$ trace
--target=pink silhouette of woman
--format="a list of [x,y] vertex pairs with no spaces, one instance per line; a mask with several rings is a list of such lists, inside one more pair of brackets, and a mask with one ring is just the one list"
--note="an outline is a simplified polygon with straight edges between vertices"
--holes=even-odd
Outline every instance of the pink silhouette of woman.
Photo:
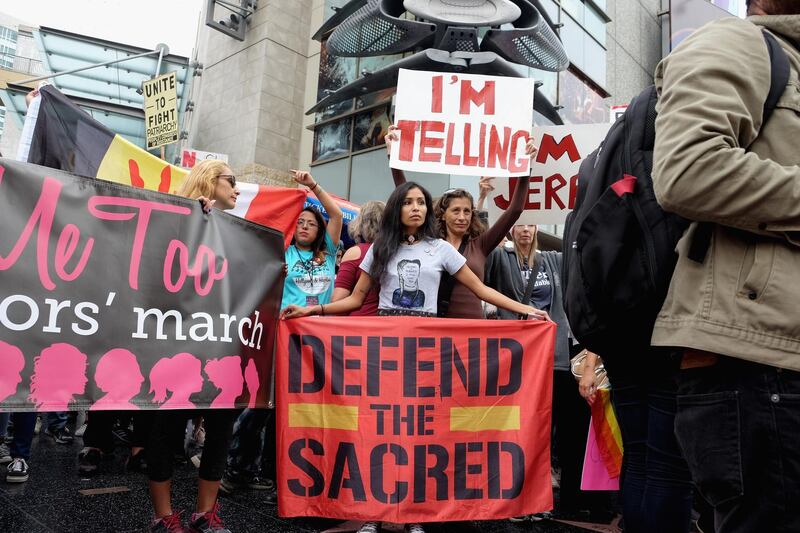
[[22,379],[21,372],[25,365],[25,359],[22,351],[18,348],[0,340],[0,402],[15,394],[18,386]]
[[56,343],[44,349],[34,362],[34,371],[31,381],[29,400],[35,404],[37,409],[52,411],[66,411],[74,396],[83,394],[88,380],[86,376],[87,362],[87,356],[72,345],[64,343]]
[[95,372],[95,383],[106,395],[96,400],[89,410],[108,410],[112,409],[139,410],[138,406],[130,402],[133,397],[139,394],[144,378],[141,372],[136,356],[128,350],[119,348],[110,350],[103,355],[97,364]]
[[243,392],[244,382],[241,366],[241,358],[238,356],[228,356],[217,359],[212,359],[207,362],[205,368],[205,372],[209,379],[220,391],[220,392],[210,405],[211,408],[234,408],[236,400]]
[[[203,386],[203,379],[201,373],[201,361],[190,353],[180,353],[170,358],[162,358],[154,365],[149,375],[150,383],[150,392],[154,394],[154,401],[161,404],[160,409],[186,409],[196,407],[189,399],[192,394],[201,391]],[[172,392],[172,396],[167,400],[167,391]]]
[[248,408],[255,408],[256,406],[257,394],[260,384],[258,373],[254,359],[249,359],[244,372],[244,377],[249,394],[249,399]]

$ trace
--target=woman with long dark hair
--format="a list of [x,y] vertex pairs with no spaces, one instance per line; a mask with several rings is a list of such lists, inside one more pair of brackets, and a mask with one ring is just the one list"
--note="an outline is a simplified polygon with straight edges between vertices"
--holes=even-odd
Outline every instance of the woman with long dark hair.
[[[467,265],[478,278],[483,280],[487,257],[502,241],[522,213],[529,188],[529,176],[518,178],[509,207],[491,227],[487,228],[479,218],[472,195],[464,189],[449,189],[439,198],[434,207],[434,216],[438,224],[438,237],[448,242],[467,259]],[[438,315],[442,317],[455,318],[480,319],[484,318],[481,300],[467,287],[455,280],[447,279],[440,286]],[[390,153],[392,142],[399,140],[397,127],[391,126],[385,138],[387,149]],[[396,183],[401,184],[405,182],[405,176],[401,170],[391,169]],[[534,157],[537,151],[531,139],[526,146],[526,155]]]
[[284,285],[282,307],[292,304],[303,306],[325,304],[331,301],[334,287],[336,252],[342,226],[343,215],[340,208],[333,199],[312,177],[308,172],[291,171],[296,182],[307,187],[316,195],[329,217],[327,224],[320,211],[310,206],[303,209],[298,218],[293,242],[286,251],[287,275]]

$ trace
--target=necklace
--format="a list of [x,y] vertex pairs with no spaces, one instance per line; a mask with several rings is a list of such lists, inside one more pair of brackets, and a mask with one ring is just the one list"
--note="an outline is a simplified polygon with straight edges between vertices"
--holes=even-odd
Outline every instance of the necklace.
[[418,236],[415,234],[411,234],[409,235],[405,235],[401,240],[403,243],[411,245],[420,240]]

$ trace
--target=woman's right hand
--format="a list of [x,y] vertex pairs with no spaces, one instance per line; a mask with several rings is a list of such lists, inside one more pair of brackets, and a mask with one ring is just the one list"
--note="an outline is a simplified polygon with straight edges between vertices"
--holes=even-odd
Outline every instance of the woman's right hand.
[[585,400],[591,404],[595,401],[597,390],[597,377],[593,369],[585,368],[589,365],[584,364],[584,371],[579,383],[579,393]]
[[198,199],[202,207],[203,211],[207,214],[211,213],[213,207],[217,200],[211,200],[201,195]]
[[391,149],[393,142],[398,141],[399,139],[399,129],[394,125],[389,125],[388,132],[384,138],[387,151],[388,154],[391,155]]
[[311,307],[303,307],[295,305],[290,305],[281,311],[280,316],[281,319],[290,319],[299,318],[311,315]]

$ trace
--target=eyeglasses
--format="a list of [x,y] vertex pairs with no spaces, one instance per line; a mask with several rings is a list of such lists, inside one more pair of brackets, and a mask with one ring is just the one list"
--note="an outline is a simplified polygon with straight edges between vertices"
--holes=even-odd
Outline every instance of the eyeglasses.
[[231,187],[236,187],[237,182],[235,176],[230,174],[221,174],[217,177],[219,178],[223,178],[227,180],[230,183]]
[[298,219],[297,223],[297,227],[309,228],[317,228],[318,226],[317,222],[300,219]]

